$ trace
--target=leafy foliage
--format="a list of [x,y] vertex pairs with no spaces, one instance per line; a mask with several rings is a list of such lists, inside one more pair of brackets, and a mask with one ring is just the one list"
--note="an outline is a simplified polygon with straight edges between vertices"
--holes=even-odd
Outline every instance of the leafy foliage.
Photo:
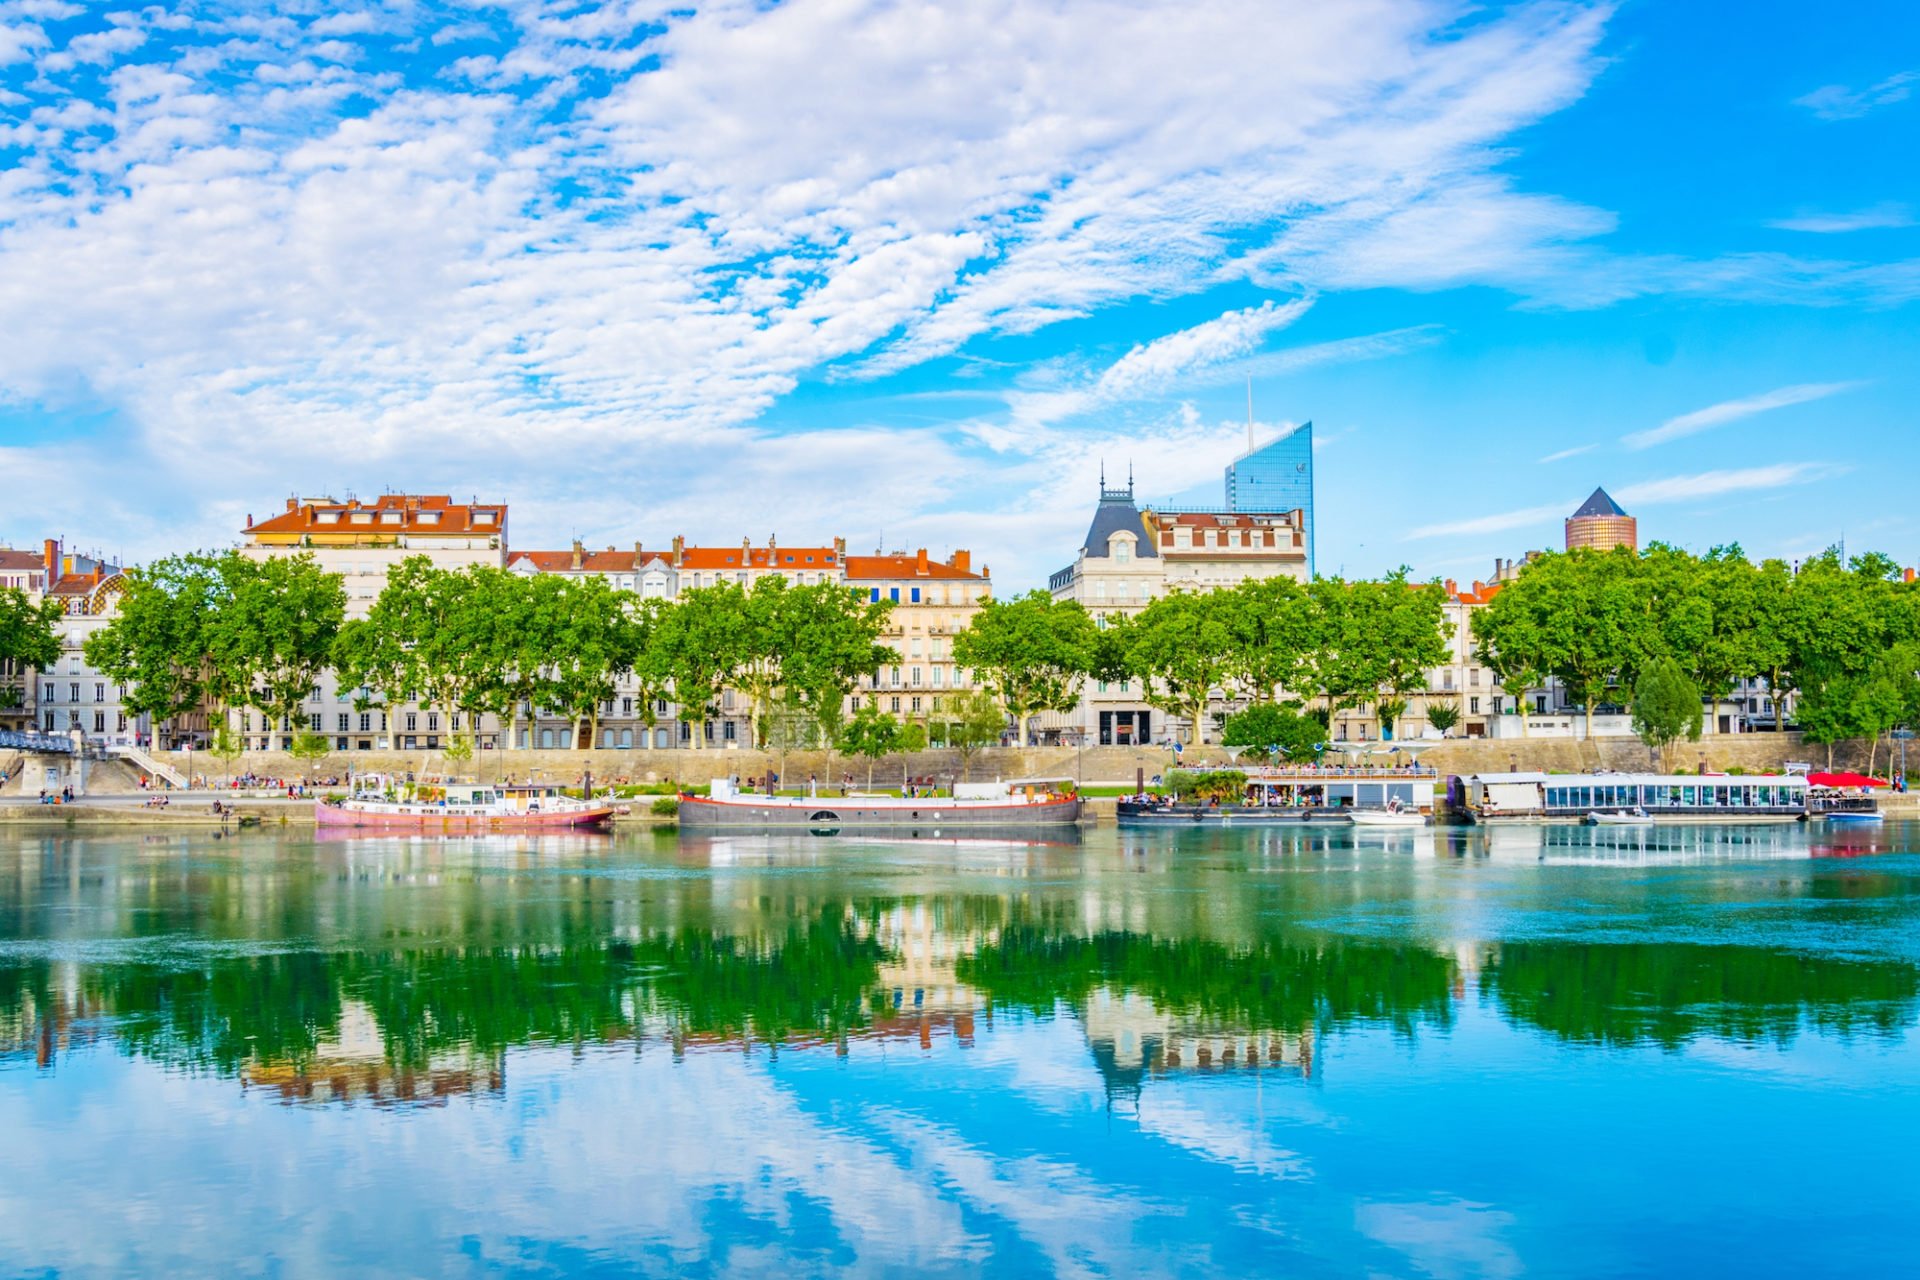
[[1643,671],[1635,685],[1632,718],[1635,731],[1648,747],[1659,754],[1662,771],[1670,771],[1672,747],[1682,738],[1696,742],[1700,737],[1703,718],[1700,688],[1672,658],[1662,657],[1656,659]]
[[52,669],[59,657],[60,643],[57,627],[63,612],[59,600],[48,598],[35,602],[25,590],[15,587],[0,587],[0,661],[11,660],[21,666],[43,671]]
[[954,639],[954,660],[972,669],[1001,702],[1018,725],[1024,746],[1030,741],[1028,718],[1044,710],[1070,710],[1075,706],[1082,681],[1094,665],[1098,649],[1097,630],[1092,618],[1076,602],[1057,602],[1041,589],[1009,601],[987,601],[977,612],[970,626]]

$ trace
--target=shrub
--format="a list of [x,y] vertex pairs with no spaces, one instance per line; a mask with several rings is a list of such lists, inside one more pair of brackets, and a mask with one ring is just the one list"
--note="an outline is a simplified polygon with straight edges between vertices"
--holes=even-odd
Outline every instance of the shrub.
[[653,800],[650,807],[650,812],[657,816],[677,816],[680,801],[678,796],[663,796]]

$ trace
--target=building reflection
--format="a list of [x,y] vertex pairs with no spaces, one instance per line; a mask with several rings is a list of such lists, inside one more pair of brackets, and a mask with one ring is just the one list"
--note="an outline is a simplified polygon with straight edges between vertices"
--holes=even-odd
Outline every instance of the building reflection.
[[[871,863],[816,868],[799,846],[728,846],[745,860],[689,875],[682,847],[607,874],[597,848],[351,842],[259,867],[188,845],[54,839],[0,862],[0,929],[23,942],[0,954],[0,1060],[51,1071],[81,1049],[113,1051],[229,1080],[292,1104],[419,1105],[502,1094],[510,1052],[527,1047],[642,1053],[838,1054],[973,1047],[981,1037],[1042,1022],[1073,1026],[1108,1097],[1135,1095],[1170,1077],[1261,1073],[1317,1080],[1333,1039],[1364,1028],[1410,1037],[1449,1029],[1469,1002],[1571,1045],[1680,1045],[1699,1038],[1779,1044],[1810,1028],[1842,1035],[1890,1035],[1915,1025],[1920,969],[1905,961],[1805,955],[1735,932],[1721,942],[1555,938],[1456,943],[1403,926],[1377,937],[1317,931],[1302,924],[1413,897],[1435,859],[1322,850],[1320,833],[1289,833],[1237,848],[1197,833],[1101,851],[997,850],[962,868],[882,849]],[[1577,828],[1534,828],[1480,846],[1496,853],[1630,848],[1663,856],[1773,847],[1768,829],[1607,834],[1603,842]],[[1780,889],[1781,901],[1904,894],[1906,882],[1846,865]],[[533,874],[503,874],[502,857],[534,860]],[[1547,878],[1528,878],[1524,892],[1554,893]]]

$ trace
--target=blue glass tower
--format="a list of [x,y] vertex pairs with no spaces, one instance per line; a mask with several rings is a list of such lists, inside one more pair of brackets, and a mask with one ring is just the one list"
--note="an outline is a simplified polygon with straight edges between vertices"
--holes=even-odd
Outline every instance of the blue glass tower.
[[1226,498],[1228,511],[1265,513],[1288,512],[1297,509],[1303,513],[1302,535],[1309,578],[1315,575],[1312,424],[1309,420],[1264,446],[1254,448],[1227,466],[1225,473]]

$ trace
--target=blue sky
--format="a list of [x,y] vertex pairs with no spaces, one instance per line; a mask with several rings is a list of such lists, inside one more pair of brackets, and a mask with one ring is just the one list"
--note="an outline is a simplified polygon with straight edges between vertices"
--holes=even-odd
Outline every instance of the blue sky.
[[1920,560],[1909,496],[1920,347],[1920,12],[1909,5],[1290,3],[799,3],[197,4],[127,9],[45,0],[0,1],[0,541],[57,537],[134,557],[221,543],[290,494],[439,490],[509,500],[516,546],[753,539],[972,549],[1004,589],[1033,585],[1073,555],[1101,466],[1134,468],[1143,497],[1210,496],[1244,439],[1248,376],[1263,436],[1310,417],[1317,429],[1321,571],[1467,577],[1558,536],[1558,516],[1602,483],[1640,518],[1643,537],[1799,557],[1839,539]]

